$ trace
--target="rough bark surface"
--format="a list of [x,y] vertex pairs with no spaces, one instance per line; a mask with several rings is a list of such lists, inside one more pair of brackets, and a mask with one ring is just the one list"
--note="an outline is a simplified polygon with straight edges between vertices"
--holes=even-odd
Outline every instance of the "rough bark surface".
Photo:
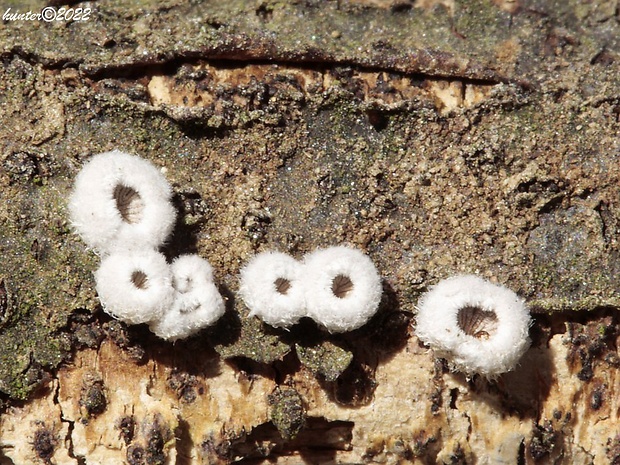
[[[118,1],[74,3],[71,8],[91,9],[87,21],[12,20],[8,13],[40,12],[45,5],[35,1],[9,7],[0,30],[0,388],[3,408],[0,420],[0,464],[218,464],[235,463],[599,464],[620,463],[618,350],[620,297],[620,7],[617,1],[385,0],[172,2],[129,3]],[[168,258],[194,251],[210,261],[227,304],[227,314],[215,326],[184,342],[164,343],[142,326],[128,327],[101,312],[92,276],[99,260],[72,231],[65,206],[74,177],[90,155],[117,148],[143,156],[162,168],[173,186],[179,221],[164,251]],[[384,297],[378,313],[365,327],[348,334],[330,335],[306,320],[290,331],[273,329],[250,317],[237,295],[239,268],[257,252],[274,248],[298,257],[320,246],[348,244],[367,252],[383,276]],[[532,346],[517,369],[491,381],[453,372],[414,336],[416,304],[421,293],[441,279],[459,273],[474,273],[508,286],[525,298],[533,315]]]

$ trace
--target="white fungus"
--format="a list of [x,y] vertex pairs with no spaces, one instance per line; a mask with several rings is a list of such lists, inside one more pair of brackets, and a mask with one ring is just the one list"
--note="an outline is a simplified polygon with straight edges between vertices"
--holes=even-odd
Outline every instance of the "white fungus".
[[512,291],[505,287],[491,283],[479,277],[471,275],[450,277],[440,282],[422,297],[418,305],[416,333],[419,339],[432,348],[437,356],[446,359],[453,368],[469,375],[478,374],[491,378],[513,369],[530,345],[529,335],[530,315],[523,301]]
[[150,330],[163,339],[172,341],[185,338],[214,323],[224,314],[225,310],[224,302],[213,281],[212,268],[207,261],[196,255],[182,255],[174,260],[171,266],[175,291],[174,304],[166,310],[161,318],[150,323]]
[[154,165],[145,159],[116,150],[93,156],[83,167],[77,176],[69,204],[69,210],[73,225],[86,243],[102,254],[110,253],[120,250],[137,250],[145,248],[157,248],[162,245],[171,232],[175,222],[176,211],[170,201],[172,191],[164,176]]
[[380,302],[382,293],[381,279],[371,259],[358,250],[342,246],[338,246],[314,251],[305,257],[304,283],[306,304],[308,316],[331,332],[336,333],[354,330],[365,324],[376,312]]
[[163,313],[172,305],[175,296],[170,268],[163,254],[150,250],[131,253],[112,254],[104,258],[95,274],[96,288],[104,310],[109,314],[129,324],[147,323],[162,317]]
[[298,322],[305,314],[303,282],[303,265],[291,256],[280,252],[268,251],[257,255],[240,271],[240,285],[239,292],[250,311],[250,316],[257,316],[266,323],[275,327],[289,327]]

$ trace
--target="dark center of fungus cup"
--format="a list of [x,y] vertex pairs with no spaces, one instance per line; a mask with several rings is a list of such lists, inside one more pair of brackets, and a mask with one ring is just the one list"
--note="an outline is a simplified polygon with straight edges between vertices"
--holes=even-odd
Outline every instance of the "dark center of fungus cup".
[[147,288],[148,286],[148,276],[142,271],[137,270],[139,271],[134,271],[131,276],[131,280],[135,287],[136,287],[143,290]]
[[280,277],[276,279],[274,283],[276,288],[277,292],[283,295],[286,295],[291,286],[291,284],[289,280]]
[[474,337],[478,339],[488,339],[494,334],[497,329],[498,323],[498,319],[496,313],[492,311],[487,311],[475,306],[466,306],[459,309],[457,319],[459,328],[466,334]]
[[113,195],[118,210],[123,220],[128,223],[131,224],[139,223],[142,219],[144,207],[144,203],[139,193],[133,188],[123,185],[117,185],[114,190]]
[[354,287],[353,283],[349,277],[344,275],[337,275],[332,282],[332,291],[335,296],[339,298],[344,298],[351,293]]

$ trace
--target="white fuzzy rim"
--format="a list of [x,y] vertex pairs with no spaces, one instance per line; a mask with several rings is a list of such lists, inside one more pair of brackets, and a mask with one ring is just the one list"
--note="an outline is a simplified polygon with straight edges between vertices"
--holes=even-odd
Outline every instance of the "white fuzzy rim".
[[196,255],[182,255],[175,260],[171,266],[175,291],[174,304],[166,311],[162,317],[149,325],[151,331],[161,338],[172,341],[189,337],[202,329],[215,323],[225,312],[224,302],[215,285],[212,278],[212,268],[207,261]]
[[358,250],[340,246],[318,250],[306,256],[304,262],[306,266],[304,279],[306,294],[306,302],[308,315],[331,332],[342,332],[354,330],[365,324],[376,311],[380,303],[382,292],[381,279],[373,263],[368,257]]
[[292,257],[283,253],[272,251],[257,254],[240,272],[240,285],[239,292],[250,311],[250,316],[257,316],[267,324],[277,327],[289,327],[298,322],[301,317],[305,316],[305,309],[303,285],[303,265]]
[[104,258],[95,274],[98,295],[105,311],[115,317],[129,324],[147,323],[160,318],[163,314],[173,303],[174,292],[170,270],[164,256],[154,251],[145,251],[140,253],[128,254],[113,254]]
[[416,334],[423,342],[431,347],[437,356],[446,358],[453,367],[468,374],[478,373],[491,378],[514,368],[525,351],[529,348],[530,342],[528,335],[530,323],[530,315],[523,301],[512,291],[502,286],[496,285],[476,276],[466,275],[454,277],[441,281],[419,300],[416,321]]
[[181,293],[189,292],[194,288],[205,283],[209,283],[213,282],[213,273],[212,268],[208,261],[195,254],[185,254],[176,258],[171,265],[171,269],[173,276],[173,283],[176,290]]
[[110,253],[121,250],[138,250],[146,248],[157,248],[162,245],[171,232],[175,222],[176,212],[170,201],[172,190],[160,170],[147,160],[118,151],[113,151],[93,156],[83,167],[76,179],[69,205],[69,209],[74,227],[87,244],[103,254]]

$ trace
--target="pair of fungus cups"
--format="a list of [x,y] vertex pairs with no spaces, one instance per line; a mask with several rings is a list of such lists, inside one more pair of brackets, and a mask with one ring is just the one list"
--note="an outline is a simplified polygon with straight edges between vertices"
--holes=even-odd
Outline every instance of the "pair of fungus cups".
[[120,254],[111,254],[103,259],[100,267],[95,274],[98,294],[104,309],[107,313],[129,324],[138,324],[147,323],[151,331],[162,339],[173,341],[186,338],[202,329],[215,323],[225,312],[224,302],[213,280],[212,268],[207,261],[196,255],[180,255],[169,265],[163,255],[155,251],[144,251],[128,255]]
[[113,151],[94,156],[78,174],[69,204],[69,210],[74,227],[86,243],[102,256],[102,262],[95,275],[97,291],[104,310],[111,315],[129,324],[148,323],[152,332],[164,339],[173,340],[184,338],[215,322],[225,311],[223,300],[213,281],[212,269],[209,263],[196,255],[182,255],[170,265],[158,250],[170,235],[176,219],[176,212],[171,202],[172,189],[160,171],[147,160],[118,151]]
[[440,282],[422,297],[418,305],[416,332],[419,339],[432,348],[437,356],[446,359],[453,368],[469,375],[478,374],[491,379],[514,368],[530,346],[529,331],[531,321],[529,312],[524,302],[513,291],[472,275],[450,277]]
[[271,326],[288,328],[296,323],[303,317],[309,317],[333,333],[352,331],[364,325],[376,311],[380,303],[382,292],[381,279],[371,259],[358,250],[342,246],[317,250],[305,256],[302,262],[282,252],[269,251],[258,254],[240,271],[240,294],[250,310],[250,315],[258,317]]

